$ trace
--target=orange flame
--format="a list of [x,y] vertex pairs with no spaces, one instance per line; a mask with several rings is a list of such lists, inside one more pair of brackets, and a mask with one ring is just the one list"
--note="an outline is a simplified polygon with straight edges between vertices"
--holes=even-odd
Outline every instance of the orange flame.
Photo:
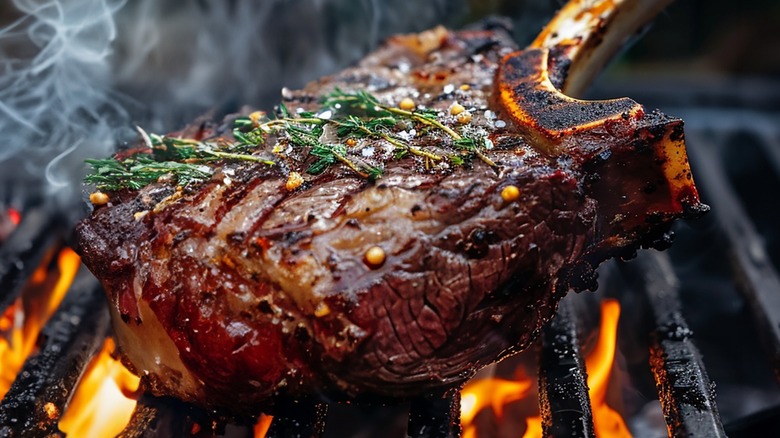
[[[620,313],[620,306],[617,300],[603,300],[602,305],[602,311],[601,326],[598,340],[595,348],[585,360],[588,377],[587,381],[591,400],[595,433],[597,437],[620,438],[631,438],[631,435],[621,415],[606,404],[606,396],[608,384],[615,355],[617,329]],[[542,437],[541,418],[537,416],[527,419],[527,429],[523,438],[533,438]]]
[[524,398],[532,386],[532,380],[523,373],[515,380],[509,380],[494,378],[483,379],[470,382],[464,388],[461,393],[461,422],[463,426],[463,438],[473,438],[477,436],[477,432],[474,419],[478,412],[489,405],[499,420],[503,415],[503,407],[510,403]]
[[594,427],[597,437],[631,438],[631,435],[624,420],[620,414],[606,404],[606,398],[607,390],[615,355],[616,346],[617,330],[620,314],[620,306],[617,300],[605,300],[602,304],[602,318],[600,334],[596,347],[586,359],[586,366],[589,375],[588,380],[589,392],[592,404],[594,421]]
[[20,296],[4,313],[0,319],[0,331],[6,336],[0,337],[0,398],[4,397],[28,356],[35,350],[37,339],[41,329],[59,305],[73,280],[80,265],[80,258],[71,250],[67,248],[58,253],[57,270],[48,270],[50,255],[46,256],[41,266],[37,268]]
[[113,339],[107,338],[100,353],[94,357],[78,386],[70,403],[59,423],[60,430],[69,436],[80,437],[110,437],[117,436],[129,422],[136,405],[136,400],[132,398],[138,388],[140,379],[129,371],[112,355],[115,349]]
[[[75,277],[80,265],[80,257],[68,247],[57,253],[57,269],[49,269],[52,253],[48,254],[30,278],[20,296],[0,317],[0,373],[0,398],[4,397],[28,357],[35,352],[37,339],[41,330],[62,301]],[[80,383],[69,406],[59,423],[60,429],[72,436],[116,436],[128,421],[136,402],[123,395],[122,391],[132,393],[138,388],[138,379],[110,356],[114,348],[112,339],[107,339],[102,350],[91,363]],[[59,415],[55,405],[50,404],[43,406],[52,417]]]
[[265,438],[266,435],[270,427],[273,417],[269,415],[262,414],[257,422],[253,428],[254,438]]
[[[595,348],[585,360],[588,373],[588,386],[592,405],[595,436],[613,438],[630,438],[631,435],[621,415],[606,404],[606,395],[615,353],[617,330],[620,313],[619,303],[615,300],[603,300],[602,305],[602,318],[599,338]],[[531,387],[531,380],[524,376],[517,381],[512,381],[493,378],[469,382],[461,393],[461,418],[464,438],[473,438],[478,435],[473,419],[480,410],[491,407],[499,420],[505,405],[525,397]],[[542,437],[541,417],[535,416],[526,419],[526,431],[522,438],[533,438]]]

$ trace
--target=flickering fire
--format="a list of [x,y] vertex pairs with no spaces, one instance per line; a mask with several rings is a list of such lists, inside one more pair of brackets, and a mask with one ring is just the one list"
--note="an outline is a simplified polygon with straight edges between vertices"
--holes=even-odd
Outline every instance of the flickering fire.
[[512,402],[525,398],[533,383],[531,379],[523,374],[516,380],[508,380],[495,378],[483,379],[471,382],[463,390],[461,396],[461,420],[463,427],[463,438],[477,438],[477,432],[473,422],[475,416],[483,408],[490,406],[498,420],[502,419],[504,406]]
[[[51,268],[51,261],[54,251],[47,255],[31,277],[17,301],[7,309],[0,319],[0,331],[4,336],[0,337],[0,398],[4,397],[28,357],[35,352],[37,339],[41,330],[63,299],[75,277],[80,265],[80,259],[71,249],[65,248],[56,253],[56,268]],[[135,400],[128,397],[138,388],[138,378],[125,369],[123,365],[111,357],[114,347],[112,340],[107,339],[102,351],[95,357],[85,373],[71,402],[59,424],[61,430],[72,436],[116,436],[128,421],[135,405]],[[57,407],[52,404],[44,406],[53,418],[58,415]]]
[[253,428],[254,438],[264,438],[269,430],[273,417],[273,416],[262,414]]
[[[621,415],[606,403],[606,396],[615,353],[617,330],[620,313],[619,303],[615,300],[603,300],[602,305],[602,318],[598,341],[594,349],[585,359],[588,376],[588,385],[592,406],[594,427],[596,436],[611,438],[630,438],[631,435]],[[461,418],[464,438],[473,438],[478,436],[474,418],[482,409],[491,408],[496,418],[500,421],[504,408],[507,404],[524,398],[532,387],[532,380],[521,374],[517,380],[508,380],[492,378],[473,381],[466,385],[461,394]],[[526,431],[522,438],[533,438],[542,437],[541,418],[537,416],[526,419]]]
[[4,313],[0,319],[0,352],[0,398],[4,397],[29,355],[34,352],[38,336],[42,328],[61,302],[76,274],[80,263],[79,257],[71,250],[66,248],[58,253],[56,269],[48,269],[52,255],[46,256],[40,267],[35,271],[19,298]]
[[111,338],[107,338],[101,351],[92,361],[76,390],[74,396],[59,423],[60,430],[69,436],[80,437],[113,437],[118,435],[129,421],[136,406],[135,394],[139,386],[139,378],[126,369],[120,362],[112,356],[116,346]]
[[595,349],[586,359],[586,368],[588,372],[588,384],[592,404],[595,432],[598,437],[630,438],[631,434],[622,416],[616,411],[606,404],[606,395],[615,356],[617,330],[620,314],[620,304],[615,300],[605,300],[602,305],[602,317],[600,335]]

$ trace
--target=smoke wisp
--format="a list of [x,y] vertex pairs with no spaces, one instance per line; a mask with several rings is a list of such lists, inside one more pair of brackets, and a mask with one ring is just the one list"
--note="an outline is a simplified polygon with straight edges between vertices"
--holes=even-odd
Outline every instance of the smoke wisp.
[[73,168],[81,166],[76,162],[91,154],[107,154],[112,145],[113,127],[126,120],[126,112],[119,98],[112,93],[110,62],[113,42],[117,35],[113,17],[125,0],[72,0],[64,2],[49,0],[13,0],[12,4],[18,9],[20,17],[0,30],[0,128],[3,140],[0,149],[0,161],[4,161],[4,176],[28,183],[33,181],[43,185],[49,193],[73,184]]

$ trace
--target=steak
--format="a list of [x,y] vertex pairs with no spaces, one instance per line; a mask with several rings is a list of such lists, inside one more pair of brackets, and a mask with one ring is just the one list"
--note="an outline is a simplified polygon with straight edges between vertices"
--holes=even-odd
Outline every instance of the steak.
[[[526,347],[555,312],[557,303],[567,291],[596,287],[595,268],[608,257],[632,255],[638,247],[666,247],[672,220],[703,213],[687,162],[682,121],[645,109],[628,98],[590,103],[562,95],[591,39],[550,33],[520,52],[501,27],[487,28],[454,32],[439,28],[419,34],[393,37],[357,65],[295,91],[284,90],[275,117],[287,127],[250,111],[219,122],[204,121],[161,139],[144,134],[149,146],[118,155],[117,160],[188,145],[231,144],[262,131],[249,152],[256,162],[222,154],[204,162],[206,178],[190,181],[173,171],[146,185],[118,187],[94,195],[95,210],[77,226],[78,250],[84,262],[100,280],[109,297],[116,338],[126,363],[142,377],[148,392],[172,396],[203,406],[253,416],[279,398],[315,393],[336,397],[411,397],[424,391],[459,386],[480,368]],[[371,135],[344,128],[349,123],[374,127]],[[345,108],[351,99],[369,101],[369,106]],[[294,124],[313,119],[305,130]],[[342,104],[326,105],[336,95]],[[609,21],[596,13],[600,26]]]

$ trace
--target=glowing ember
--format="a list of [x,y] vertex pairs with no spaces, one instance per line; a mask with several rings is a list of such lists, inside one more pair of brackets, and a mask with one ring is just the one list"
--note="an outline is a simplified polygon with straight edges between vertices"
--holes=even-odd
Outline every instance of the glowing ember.
[[48,270],[50,256],[45,257],[44,261],[31,277],[20,297],[4,313],[0,319],[0,331],[3,335],[0,339],[0,399],[5,395],[28,356],[34,351],[39,332],[61,302],[78,270],[80,259],[72,250],[66,248],[59,253],[57,261],[57,269]]
[[18,225],[19,224],[21,219],[21,215],[17,210],[13,208],[9,208],[7,212],[9,218],[14,225]]
[[[615,355],[617,329],[620,313],[620,306],[616,300],[604,300],[602,304],[602,317],[599,338],[595,348],[585,360],[588,373],[588,386],[592,405],[595,436],[613,438],[630,438],[631,435],[621,415],[606,404],[607,388]],[[504,406],[525,397],[531,387],[531,380],[522,375],[518,380],[514,381],[493,378],[473,381],[466,385],[461,394],[461,418],[464,438],[473,438],[478,436],[474,418],[478,412],[490,406],[498,419],[501,418]],[[526,419],[526,431],[522,438],[531,438],[542,437],[541,417],[537,416]]]
[[69,436],[86,437],[117,436],[129,421],[135,408],[136,400],[131,398],[138,389],[140,379],[131,373],[116,359],[112,357],[115,346],[112,338],[107,338],[101,351],[91,362],[59,424],[60,430]]

